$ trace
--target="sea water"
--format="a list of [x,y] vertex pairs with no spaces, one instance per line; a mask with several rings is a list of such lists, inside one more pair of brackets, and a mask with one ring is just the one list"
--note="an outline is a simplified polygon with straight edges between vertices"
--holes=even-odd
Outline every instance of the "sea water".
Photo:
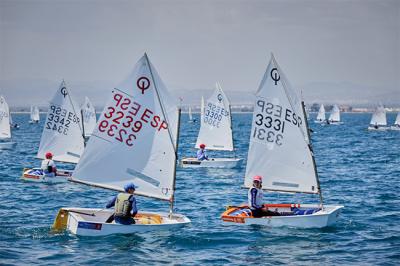
[[[234,141],[236,149],[235,153],[209,153],[213,155],[235,156],[244,159],[242,167],[235,169],[177,168],[175,212],[186,215],[192,220],[192,224],[179,230],[125,235],[114,235],[102,237],[80,237],[67,233],[51,233],[51,225],[60,207],[90,207],[103,208],[115,192],[73,183],[46,184],[27,182],[20,179],[23,167],[39,166],[41,161],[35,158],[40,140],[44,117],[39,124],[29,124],[29,115],[13,114],[14,122],[20,124],[20,130],[13,130],[13,139],[18,143],[16,149],[11,151],[0,151],[0,264],[44,264],[124,265],[135,264],[151,265],[158,264],[183,265],[247,265],[251,264],[334,265],[342,264],[375,265],[399,265],[400,258],[400,131],[371,132],[366,130],[372,114],[342,114],[343,125],[321,125],[313,123],[314,114],[309,124],[313,130],[312,140],[325,204],[345,205],[338,223],[334,226],[322,229],[274,228],[258,226],[243,226],[221,223],[220,216],[226,205],[234,205],[246,202],[247,192],[242,186],[250,134],[251,114],[233,114]],[[199,128],[199,123],[189,123],[187,114],[182,114],[178,156],[195,156],[194,146]],[[265,193],[266,202],[318,203],[318,196]],[[168,203],[141,197],[137,197],[139,210],[168,211]],[[392,125],[396,114],[388,114],[388,121]],[[71,165],[63,165],[71,169]]]

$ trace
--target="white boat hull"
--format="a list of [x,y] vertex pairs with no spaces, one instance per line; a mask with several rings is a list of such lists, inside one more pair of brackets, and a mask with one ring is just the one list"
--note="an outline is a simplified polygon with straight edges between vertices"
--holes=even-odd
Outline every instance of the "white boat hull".
[[205,160],[201,161],[196,159],[198,158],[185,158],[181,160],[181,166],[184,167],[192,167],[196,168],[200,167],[219,168],[235,168],[239,166],[243,160],[244,159],[234,158],[214,158],[207,160]]
[[391,126],[390,129],[393,130],[400,130],[400,126]]
[[124,225],[113,222],[107,223],[106,222],[113,213],[113,209],[71,208],[64,208],[60,210],[55,222],[54,227],[59,228],[62,222],[58,223],[57,219],[67,219],[66,222],[65,228],[73,234],[84,236],[101,236],[113,234],[126,234],[175,229],[179,228],[191,223],[190,219],[180,214],[173,214],[170,218],[168,213],[141,212],[136,215],[135,219],[136,223],[129,225]]
[[30,120],[29,123],[32,124],[36,124],[40,122],[35,120],[34,121]]
[[344,122],[336,121],[329,121],[329,123],[327,122],[324,124],[329,125],[342,125],[343,123]]
[[378,128],[372,127],[374,126],[370,126],[369,125],[368,130],[375,131],[384,131],[389,129],[389,127],[385,126],[378,126]]
[[[325,205],[323,209],[311,214],[299,215],[269,216],[255,218],[251,216],[241,216],[229,215],[229,209],[222,215],[222,219],[224,223],[230,224],[234,223],[240,225],[263,225],[273,227],[279,227],[284,226],[302,228],[321,228],[334,225],[338,219],[341,212],[341,210],[344,206]],[[319,208],[319,205],[303,204],[300,209]],[[290,208],[282,211],[286,212],[290,210]],[[280,209],[286,209],[284,208],[277,208]]]
[[0,150],[11,150],[15,148],[17,144],[16,142],[0,142]]
[[23,173],[21,177],[21,179],[26,180],[24,181],[38,182],[53,183],[66,182],[70,176],[71,176],[73,171],[71,170],[57,170],[58,174],[59,173],[63,175],[58,175],[54,177],[50,177],[42,174],[36,174],[32,173],[33,170],[37,170],[40,168],[34,168],[30,169],[28,168],[24,168]]

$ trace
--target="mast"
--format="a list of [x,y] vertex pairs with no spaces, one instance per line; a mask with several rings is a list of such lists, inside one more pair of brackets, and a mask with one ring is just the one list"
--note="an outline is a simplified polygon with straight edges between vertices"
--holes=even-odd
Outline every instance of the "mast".
[[308,121],[306,117],[305,110],[305,106],[304,101],[301,102],[303,114],[307,131],[308,139],[309,139],[308,143],[308,147],[311,153],[312,161],[315,174],[317,182],[317,184],[319,195],[320,200],[321,208],[324,209],[323,202],[322,191],[321,191],[319,178],[314,155],[311,143],[311,139],[310,132],[308,124]]
[[[74,114],[77,116],[77,111],[76,113],[75,107],[71,98],[70,93],[68,89],[64,80],[63,81],[62,83],[67,91],[67,95],[73,110]],[[82,133],[84,148],[86,145],[84,132],[83,123],[83,118],[82,109],[81,111],[81,116],[82,124],[78,123],[78,125]]]
[[170,219],[172,216],[174,204],[174,196],[176,181],[176,168],[178,157],[178,148],[179,138],[180,124],[181,112],[181,108],[179,108],[178,111],[177,131],[177,136],[175,146],[176,144],[174,167],[174,175],[173,180],[172,193],[170,201],[170,206],[169,215]]
[[231,106],[229,102],[229,107],[230,121],[230,125],[232,137],[233,150],[234,154],[234,158],[236,158],[236,154],[235,147],[234,142],[235,144],[234,137],[232,123],[232,117]]
[[[172,192],[170,200],[170,205],[169,216],[171,217],[173,212],[174,200],[175,185],[176,179],[176,163],[178,156],[178,142],[179,136],[180,118],[181,110],[179,106],[178,111],[177,132],[177,133],[175,144],[169,127],[167,128],[172,146],[173,146],[175,155],[174,166],[174,174],[173,181]],[[153,75],[152,68],[149,61],[147,54],[146,52],[145,54],[146,62],[147,62],[152,80],[154,85],[155,91],[164,117],[167,121],[167,123],[169,123],[168,118],[164,109],[164,107],[159,94],[155,80]]]
[[82,135],[84,142],[84,147],[86,147],[85,135],[84,120],[83,114],[83,110],[81,107],[80,113],[81,113],[82,129]]
[[[164,107],[159,94],[158,91],[155,80],[153,74],[151,66],[146,52],[145,54],[146,62],[147,62],[151,76],[154,86],[158,101],[159,101],[161,109],[162,112],[164,117],[167,121],[167,123],[169,123],[168,118],[165,114],[165,112]],[[177,152],[177,150],[174,144],[172,135],[170,130],[169,127],[167,129],[168,131],[171,143],[173,145],[175,152],[176,154]]]

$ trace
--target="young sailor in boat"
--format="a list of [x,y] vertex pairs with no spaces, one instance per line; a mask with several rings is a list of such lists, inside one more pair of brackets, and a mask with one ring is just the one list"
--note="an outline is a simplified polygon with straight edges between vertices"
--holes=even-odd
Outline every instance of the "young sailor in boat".
[[200,144],[200,150],[198,150],[197,155],[197,159],[201,161],[206,160],[208,160],[208,157],[205,151],[205,146],[206,148],[205,144]]
[[115,206],[115,210],[113,216],[108,219],[107,222],[111,222],[114,217],[115,222],[120,224],[127,225],[136,223],[133,217],[137,214],[136,200],[133,194],[134,194],[136,186],[132,183],[129,183],[124,186],[125,193],[120,193],[116,196],[111,199],[106,206],[106,208],[110,208]]
[[51,152],[47,152],[45,155],[46,159],[43,160],[41,164],[41,168],[46,176],[49,177],[55,177],[57,172],[55,163],[54,162],[52,159],[53,158],[53,154]]
[[258,218],[258,217],[267,216],[277,216],[281,215],[277,212],[270,211],[266,208],[263,205],[263,200],[262,181],[262,177],[260,176],[254,176],[253,178],[253,182],[252,186],[248,191],[248,205],[251,210],[252,214],[252,216]]

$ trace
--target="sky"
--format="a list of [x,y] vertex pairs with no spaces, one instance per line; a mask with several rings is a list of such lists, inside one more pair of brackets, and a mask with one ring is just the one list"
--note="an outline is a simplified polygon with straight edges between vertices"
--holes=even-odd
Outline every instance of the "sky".
[[145,51],[174,97],[183,97],[185,104],[198,104],[202,94],[206,97],[211,95],[215,82],[219,81],[228,96],[234,104],[251,103],[270,58],[272,52],[292,85],[301,91],[306,102],[372,105],[382,103],[400,107],[400,1],[392,0],[334,0],[317,1],[311,0],[185,0],[157,1],[49,0],[0,0],[0,93],[4,95],[11,106],[47,105],[63,78],[76,99],[83,103],[85,94],[98,106],[104,105],[108,91],[125,79]]

